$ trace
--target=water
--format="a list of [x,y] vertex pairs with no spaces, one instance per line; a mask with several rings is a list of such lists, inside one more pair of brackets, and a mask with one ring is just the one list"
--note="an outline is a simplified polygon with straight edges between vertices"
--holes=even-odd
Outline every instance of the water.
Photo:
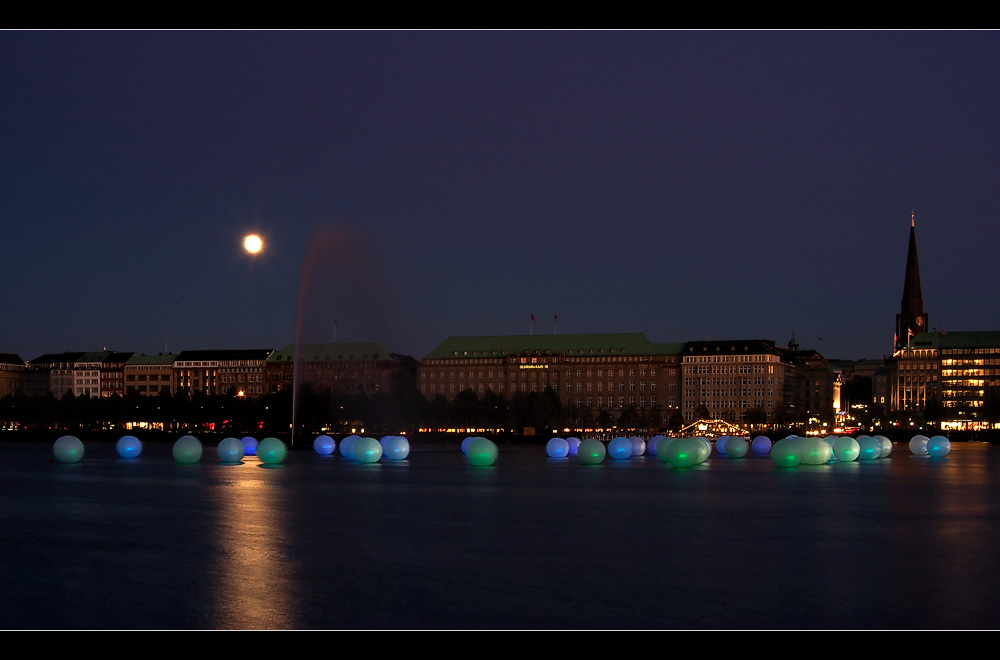
[[887,460],[778,469],[766,458],[713,458],[695,469],[677,470],[647,456],[586,467],[573,459],[550,459],[539,446],[500,446],[500,457],[492,468],[469,467],[457,446],[415,444],[407,461],[364,465],[306,450],[292,451],[283,466],[267,469],[253,456],[236,465],[222,465],[211,446],[197,465],[176,464],[169,444],[148,444],[139,459],[118,459],[112,443],[89,443],[80,464],[51,463],[49,444],[0,442],[0,550],[4,559],[0,628],[11,629],[652,629],[814,629],[997,628],[1000,621],[995,605],[1000,561],[1000,446],[959,443],[945,460],[914,457],[899,443]]

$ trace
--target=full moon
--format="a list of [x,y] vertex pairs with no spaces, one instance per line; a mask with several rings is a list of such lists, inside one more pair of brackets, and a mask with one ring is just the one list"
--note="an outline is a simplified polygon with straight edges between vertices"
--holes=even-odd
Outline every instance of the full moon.
[[263,249],[263,241],[258,235],[252,234],[245,237],[243,243],[244,249],[251,254],[257,254]]

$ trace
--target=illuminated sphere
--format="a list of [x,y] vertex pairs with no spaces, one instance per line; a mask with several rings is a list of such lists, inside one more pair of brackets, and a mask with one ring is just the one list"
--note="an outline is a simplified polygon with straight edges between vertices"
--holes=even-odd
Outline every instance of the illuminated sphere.
[[476,438],[473,436],[468,436],[461,442],[461,450],[463,454],[468,454],[468,446],[470,442]]
[[269,465],[274,465],[283,463],[287,454],[287,449],[284,443],[278,438],[270,437],[260,441],[257,448],[257,454],[262,462]]
[[69,435],[60,437],[56,440],[53,446],[53,450],[56,460],[62,463],[76,463],[80,461],[84,454],[84,446],[81,440],[75,436]]
[[656,449],[656,456],[663,462],[669,462],[668,448],[678,438],[667,437],[663,437],[657,442]]
[[857,438],[860,448],[858,460],[874,460],[881,457],[882,447],[881,441],[873,436],[862,435]]
[[486,438],[480,437],[475,437],[468,443],[467,450],[467,456],[469,464],[475,466],[490,466],[494,464],[498,455],[498,449],[495,443]]
[[777,467],[784,468],[788,468],[797,467],[801,462],[801,447],[800,439],[796,436],[789,436],[774,443],[770,451],[770,455],[772,460]]
[[340,445],[340,452],[342,456],[353,460],[355,459],[354,450],[354,446],[361,437],[357,435],[349,435],[341,440]]
[[598,464],[603,461],[607,453],[604,444],[599,440],[592,438],[588,438],[581,441],[577,449],[577,455],[581,463],[588,464]]
[[314,450],[317,454],[326,456],[327,455],[332,455],[336,448],[336,441],[328,435],[320,435],[315,438],[313,445]]
[[827,463],[833,458],[833,452],[830,446],[825,439],[817,437],[799,438],[800,448],[800,463],[810,465],[819,465]]
[[554,458],[564,458],[568,456],[570,447],[567,440],[558,437],[554,437],[549,440],[546,446],[546,452],[549,457]]
[[923,435],[917,434],[911,439],[908,444],[911,453],[915,455],[926,455],[928,452],[927,447],[929,440],[929,438]]
[[632,443],[627,437],[614,437],[608,444],[607,449],[607,454],[611,459],[618,460],[627,459],[632,456]]
[[402,436],[386,436],[380,440],[382,447],[383,457],[387,460],[406,460],[410,451],[410,445],[408,439]]
[[577,456],[577,452],[578,448],[581,443],[581,439],[574,437],[570,437],[566,439],[569,449],[568,456]]
[[197,438],[191,435],[185,435],[180,438],[174,443],[172,451],[175,461],[184,464],[193,464],[198,462],[201,458],[203,449],[202,444]]
[[703,462],[706,458],[706,439],[691,436],[690,438],[678,438],[669,443],[661,453],[662,442],[658,447],[658,456],[676,468],[688,468]]
[[356,440],[352,449],[354,455],[354,459],[362,463],[373,463],[377,462],[382,458],[383,452],[382,446],[380,442],[374,438],[368,437],[361,437]]
[[729,436],[725,443],[725,455],[731,458],[744,458],[749,452],[750,446],[747,440],[744,438],[736,436]]
[[835,457],[840,461],[849,462],[856,461],[860,454],[860,444],[853,438],[849,436],[836,437],[833,449]]
[[140,440],[133,436],[124,436],[116,442],[116,451],[121,458],[134,458],[140,456],[142,451],[142,444]]
[[772,442],[767,436],[757,436],[752,440],[751,445],[752,452],[756,455],[766,455],[772,450]]
[[250,456],[256,455],[258,443],[256,439],[250,436],[246,436],[241,439],[241,441],[244,447],[245,455]]
[[937,435],[930,438],[927,443],[927,453],[932,457],[942,457],[947,455],[951,449],[951,443],[945,436]]
[[634,436],[629,438],[632,445],[632,456],[639,456],[643,455],[646,451],[646,442],[639,437]]
[[656,449],[659,443],[664,437],[660,435],[655,435],[647,442],[646,451],[648,455],[656,456]]
[[892,443],[889,439],[884,436],[873,436],[880,441],[881,445],[880,458],[885,458],[891,455],[892,449]]
[[229,463],[233,463],[241,461],[245,455],[245,449],[241,440],[233,437],[228,437],[219,442],[217,449],[218,456],[221,461]]
[[715,441],[714,445],[716,452],[722,454],[726,454],[726,444],[730,436],[723,435],[718,437]]

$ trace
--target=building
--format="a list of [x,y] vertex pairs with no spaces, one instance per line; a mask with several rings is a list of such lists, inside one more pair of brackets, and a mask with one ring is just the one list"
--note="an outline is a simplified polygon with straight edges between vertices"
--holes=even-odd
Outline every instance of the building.
[[174,380],[174,363],[176,356],[172,354],[161,354],[156,356],[138,355],[131,355],[124,365],[125,395],[138,394],[144,396],[156,396],[162,393],[171,394],[175,391]]
[[15,354],[5,353],[0,353],[0,398],[14,394],[19,391],[23,391],[24,387],[24,375],[26,368],[26,364],[20,357]]
[[[380,392],[389,393],[412,382],[416,377],[416,361],[411,357],[390,352],[380,344],[373,342],[355,343],[317,343],[303,344],[299,354],[299,384],[307,385],[317,391],[327,391],[356,395],[372,395]],[[274,393],[293,388],[295,373],[295,344],[290,344],[273,354],[267,359],[265,377],[267,391]]]
[[[235,394],[242,392],[250,397],[250,391],[262,393],[266,360],[272,353],[272,349],[260,349],[238,350],[205,350],[183,351],[177,355],[173,363],[175,391],[185,391],[191,394],[200,393],[210,395],[223,394],[231,391]],[[240,384],[254,388],[240,390]]]
[[125,377],[124,370],[126,362],[135,354],[131,352],[109,352],[101,363],[100,370],[100,393],[101,397],[124,396],[125,390]]
[[51,393],[59,399],[68,393],[74,393],[75,383],[74,371],[76,362],[86,353],[80,352],[65,352],[60,354],[44,354],[32,360],[27,363],[24,377],[24,391],[27,396],[43,396]]

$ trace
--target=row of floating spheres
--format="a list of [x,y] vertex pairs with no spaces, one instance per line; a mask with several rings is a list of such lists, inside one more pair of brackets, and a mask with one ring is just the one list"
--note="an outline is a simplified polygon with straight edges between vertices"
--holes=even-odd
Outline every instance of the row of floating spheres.
[[[404,460],[408,457],[410,449],[408,439],[402,436],[385,436],[380,439],[355,435],[349,435],[340,441],[340,453],[343,457],[362,463],[375,463],[382,459],[391,460]],[[316,453],[322,455],[332,455],[337,449],[337,441],[327,435],[320,435],[314,440],[313,447]]]
[[[264,464],[281,464],[287,455],[287,448],[281,440],[276,438],[265,438],[259,442],[250,436],[240,439],[229,437],[219,442],[217,449],[219,459],[226,463],[240,462],[246,455],[258,455]],[[172,455],[176,462],[184,464],[194,464],[201,460],[204,450],[202,443],[196,436],[184,435],[174,442],[172,449]],[[53,446],[54,458],[62,463],[75,463],[80,461],[84,454],[84,443],[76,436],[66,435],[56,440]],[[139,457],[143,450],[142,442],[134,436],[128,435],[119,439],[116,443],[116,451],[120,458],[130,459]]]

